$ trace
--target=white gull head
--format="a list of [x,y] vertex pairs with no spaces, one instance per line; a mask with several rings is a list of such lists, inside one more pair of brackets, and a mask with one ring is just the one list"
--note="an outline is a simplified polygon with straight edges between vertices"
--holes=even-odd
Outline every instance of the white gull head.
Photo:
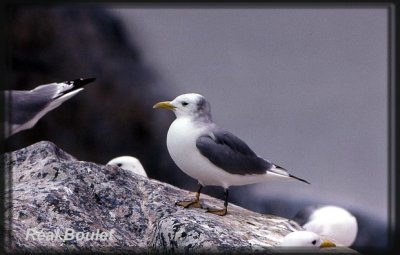
[[125,170],[130,171],[134,173],[142,176],[147,177],[147,175],[142,165],[138,159],[134,157],[130,156],[121,156],[113,159],[108,162],[107,165],[109,165],[116,166]]
[[322,240],[320,236],[317,234],[313,232],[307,231],[295,231],[288,234],[284,237],[279,245],[280,246],[302,247],[313,247],[318,248],[331,247],[335,247],[335,244],[330,241],[326,240]]
[[184,117],[203,118],[211,121],[211,111],[209,102],[205,99],[202,95],[194,93],[187,93],[189,94],[184,94],[177,97],[173,101],[162,102],[158,103],[158,107],[166,108],[172,110],[175,114],[177,118]]

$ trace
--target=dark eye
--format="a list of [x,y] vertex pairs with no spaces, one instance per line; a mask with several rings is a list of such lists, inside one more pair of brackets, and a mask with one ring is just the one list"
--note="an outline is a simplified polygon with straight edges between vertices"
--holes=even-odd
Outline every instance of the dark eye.
[[122,163],[118,163],[117,166],[120,167],[122,166]]
[[314,246],[316,244],[316,240],[313,240],[312,243]]
[[184,101],[185,102],[180,103],[183,105],[181,106],[187,106],[188,104],[188,103]]

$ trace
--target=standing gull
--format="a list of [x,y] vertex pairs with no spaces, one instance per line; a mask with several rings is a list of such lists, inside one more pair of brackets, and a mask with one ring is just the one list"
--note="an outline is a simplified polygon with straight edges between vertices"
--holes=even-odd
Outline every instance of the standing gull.
[[107,165],[116,166],[123,169],[134,173],[145,177],[148,177],[142,165],[138,159],[134,157],[130,156],[120,156],[110,160],[107,164]]
[[167,138],[167,147],[171,157],[180,169],[193,178],[197,179],[199,183],[199,187],[194,201],[185,201],[177,202],[177,204],[185,208],[192,207],[201,207],[199,200],[201,190],[203,186],[212,185],[224,187],[225,196],[224,209],[208,209],[207,212],[223,216],[227,213],[228,197],[228,189],[230,186],[250,184],[267,181],[271,179],[296,179],[308,183],[307,181],[290,174],[283,168],[273,163],[258,156],[250,149],[246,143],[228,131],[219,127],[212,121],[211,116],[210,105],[202,95],[192,93],[180,95],[172,101],[159,102],[152,107],[172,110],[176,116],[168,131]]
[[64,102],[75,95],[83,89],[83,86],[95,80],[95,78],[84,79],[80,78],[75,80],[41,85],[32,90],[8,90],[4,91],[5,101],[5,121],[4,125],[6,138],[16,133],[33,127],[38,121],[41,118],[50,111],[58,107]]

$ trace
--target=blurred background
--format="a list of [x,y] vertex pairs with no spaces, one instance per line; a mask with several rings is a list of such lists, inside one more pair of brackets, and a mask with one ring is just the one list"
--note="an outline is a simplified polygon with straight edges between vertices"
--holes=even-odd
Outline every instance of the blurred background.
[[[220,6],[216,8],[145,8],[132,5],[59,5],[44,6],[16,5],[7,10],[8,27],[10,34],[7,38],[9,66],[6,89],[32,89],[38,85],[59,81],[95,77],[97,81],[88,85],[86,89],[41,119],[34,128],[15,135],[7,140],[6,150],[10,152],[43,140],[51,141],[78,159],[104,164],[116,156],[131,155],[139,158],[150,177],[192,191],[197,190],[197,183],[177,168],[168,154],[165,142],[168,128],[174,117],[172,112],[151,109],[156,102],[170,100],[183,93],[194,92],[202,94],[210,101],[214,121],[243,139],[258,154],[288,169],[293,174],[310,181],[311,185],[298,182],[263,183],[230,188],[230,202],[257,212],[291,218],[303,207],[315,204],[331,204],[345,207],[357,217],[359,224],[359,234],[352,248],[365,252],[372,248],[381,249],[387,246],[388,202],[387,136],[388,44],[388,11],[384,8],[225,8]],[[206,187],[204,193],[220,198],[224,197],[222,188]]]

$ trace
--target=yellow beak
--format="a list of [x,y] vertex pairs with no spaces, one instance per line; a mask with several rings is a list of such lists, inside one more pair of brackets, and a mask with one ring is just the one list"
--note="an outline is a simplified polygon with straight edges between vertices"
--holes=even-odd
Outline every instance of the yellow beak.
[[160,102],[154,105],[153,108],[161,108],[171,110],[175,109],[176,107],[172,105],[170,101],[163,101],[165,102]]
[[320,246],[320,248],[335,247],[337,246],[332,242],[328,240],[323,240],[323,241]]

